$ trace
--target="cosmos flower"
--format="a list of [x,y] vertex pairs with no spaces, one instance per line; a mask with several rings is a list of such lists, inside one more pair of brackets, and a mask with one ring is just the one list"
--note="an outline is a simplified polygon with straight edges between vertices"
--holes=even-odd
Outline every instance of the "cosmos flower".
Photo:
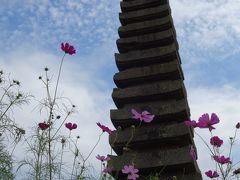
[[72,45],[68,45],[70,44],[68,43],[63,44],[65,43],[61,43],[61,48],[66,54],[70,54],[71,55],[76,53],[76,51]]
[[197,127],[197,122],[194,120],[188,120],[184,122],[186,126],[193,127],[193,128]]
[[112,130],[111,130],[107,127],[103,125],[98,122],[99,123],[95,123],[103,130],[101,131],[106,132],[110,134],[112,133]]
[[134,166],[130,165],[125,165],[123,169],[122,168],[122,173],[127,174],[128,174],[128,180],[136,180],[139,176],[137,173],[140,171],[138,169],[134,169]]
[[77,128],[77,124],[73,123],[66,123],[65,126],[67,128],[70,130],[76,129]]
[[99,153],[96,157],[97,159],[103,162],[104,161],[109,161],[110,159],[110,157],[106,156],[107,157],[103,156],[100,156]]
[[104,168],[102,172],[108,174],[110,174],[113,170],[113,168],[109,167],[105,167],[107,168]]
[[214,178],[219,177],[218,173],[216,171],[212,171],[210,170],[206,172],[205,171],[206,176],[208,176],[210,178]]
[[202,128],[208,128],[210,132],[211,131],[214,129],[215,129],[212,125],[219,123],[219,119],[217,115],[214,113],[211,114],[211,118],[209,118],[209,114],[207,113],[205,114],[203,114],[199,119],[198,124],[197,122],[197,127]]
[[210,144],[214,146],[219,147],[223,144],[223,140],[222,140],[217,136],[213,136],[210,140]]
[[41,130],[44,130],[48,128],[49,126],[50,125],[44,122],[43,123],[39,123],[38,125]]
[[226,158],[223,156],[213,156],[213,159],[217,162],[221,164],[231,163],[230,158],[228,158],[230,157]]
[[138,120],[143,121],[147,123],[149,123],[154,119],[155,115],[150,114],[150,112],[146,111],[144,111],[140,113],[135,110],[136,109],[131,109],[132,114],[133,114],[132,118]]
[[190,149],[190,154],[193,160],[197,160],[197,154],[195,149],[192,145]]

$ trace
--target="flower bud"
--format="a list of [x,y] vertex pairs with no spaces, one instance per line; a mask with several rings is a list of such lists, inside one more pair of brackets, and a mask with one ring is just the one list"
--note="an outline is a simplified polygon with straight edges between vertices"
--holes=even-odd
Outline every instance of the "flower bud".
[[235,170],[234,169],[233,174],[238,175],[236,174],[240,174],[240,168],[239,168]]
[[66,139],[64,138],[63,139],[62,137],[61,142],[63,145],[66,141]]
[[236,124],[236,128],[239,129],[240,127],[240,122],[239,122]]

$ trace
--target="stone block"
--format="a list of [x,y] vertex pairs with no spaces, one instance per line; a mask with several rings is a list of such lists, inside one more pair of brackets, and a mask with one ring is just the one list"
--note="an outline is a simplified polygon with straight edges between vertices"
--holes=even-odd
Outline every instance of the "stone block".
[[173,44],[166,46],[162,47],[158,47],[145,50],[137,51],[132,51],[127,53],[117,54],[115,56],[117,62],[122,63],[120,62],[133,61],[138,61],[146,59],[146,60],[152,58],[156,57],[160,57],[164,56],[168,54],[177,53],[175,52],[179,49],[178,48],[173,42]]
[[118,31],[119,35],[121,38],[147,34],[154,33],[167,30],[171,28],[173,28],[173,24],[171,16],[167,16],[165,17],[141,22],[129,24],[124,26],[119,27]]
[[167,63],[159,64],[155,64],[147,66],[128,69],[119,72],[114,75],[114,81],[117,86],[117,87],[121,88],[129,86],[133,86],[137,84],[141,84],[145,82],[149,83],[152,82],[160,81],[165,80],[175,80],[179,79],[183,80],[184,79],[180,63],[176,58],[175,60]]
[[124,12],[135,11],[141,9],[145,9],[151,7],[153,7],[161,5],[168,4],[168,0],[132,0],[130,1],[124,1],[120,2],[121,10]]
[[138,59],[134,59],[129,61],[130,60],[125,61],[123,60],[119,61],[116,57],[119,54],[115,54],[115,58],[116,63],[119,70],[120,71],[121,71],[133,68],[149,66],[150,65],[158,64],[162,64],[170,62],[175,60],[179,61],[180,64],[181,62],[181,60],[178,51],[171,51],[167,54],[165,54],[148,57],[141,59],[143,58]]
[[190,131],[191,131],[183,122],[179,123],[175,123],[165,124],[151,124],[143,126],[136,126],[135,128],[131,127],[124,129],[119,129],[113,132],[109,137],[109,143],[116,153],[119,155],[123,153],[123,149],[126,145],[128,141],[132,138],[131,142],[129,142],[128,147],[132,150],[136,150],[154,149],[158,148],[159,149],[164,149],[176,147],[180,147],[185,146],[189,144],[193,144],[192,137]]
[[185,98],[185,88],[183,82],[180,80],[176,80],[172,81],[162,81],[150,83],[141,84],[134,86],[123,88],[114,88],[113,90],[112,97],[117,107],[120,108],[124,106],[126,104],[139,102],[148,101],[162,101],[172,99],[177,100]]
[[177,122],[182,122],[189,118],[190,116],[189,108],[186,99],[182,99],[182,100],[175,101],[177,100],[161,101],[151,101],[153,102],[148,101],[135,103],[127,104],[122,108],[121,109],[111,110],[110,113],[111,120],[116,129],[120,126],[123,128],[128,127],[132,125],[136,125],[136,127],[139,123],[139,122],[132,119],[132,115],[131,110],[132,108],[135,109],[140,112],[146,110],[147,110],[156,116],[155,117],[154,120],[150,123],[156,124],[160,123]]
[[172,44],[173,43],[175,43],[177,46],[178,48],[178,44],[176,40],[176,36],[174,31],[172,30],[174,29],[168,29],[168,30],[160,32],[143,35],[130,37],[126,38],[121,38],[117,40],[117,46],[120,53],[125,53],[129,51],[140,50],[146,49],[150,49],[156,47],[160,47]]
[[172,149],[154,149],[143,151],[127,151],[123,153],[125,154],[118,156],[110,156],[111,160],[108,162],[108,166],[112,167],[116,170],[114,171],[119,171],[119,177],[123,177],[121,170],[124,166],[125,165],[134,164],[136,168],[140,170],[140,174],[142,175],[147,174],[150,172],[159,172],[162,170],[163,175],[165,173],[169,174],[175,172],[182,172],[182,174],[190,174],[196,172],[197,174],[201,174],[196,163],[191,157],[190,153],[190,146],[183,146],[185,147],[181,147]]
[[171,12],[170,8],[168,4],[164,4],[166,5],[158,6],[146,9],[141,9],[136,11],[124,12],[119,14],[119,18],[122,25],[127,25],[127,24],[139,22],[148,20],[152,20],[157,18],[161,18],[170,14],[171,14]]

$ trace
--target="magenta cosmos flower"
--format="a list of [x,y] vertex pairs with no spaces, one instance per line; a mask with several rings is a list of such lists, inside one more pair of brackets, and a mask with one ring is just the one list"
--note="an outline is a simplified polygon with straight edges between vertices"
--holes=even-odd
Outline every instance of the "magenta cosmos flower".
[[66,54],[70,54],[71,55],[76,53],[76,52],[75,48],[71,45],[68,44],[70,43],[61,43],[61,48]]
[[98,122],[99,123],[95,123],[103,130],[101,131],[106,132],[110,134],[112,133],[112,130],[111,130],[107,127],[103,125]]
[[208,176],[210,178],[214,178],[219,177],[219,175],[216,171],[212,171],[210,170],[206,172],[205,171],[206,176]]
[[214,146],[219,147],[223,144],[223,140],[222,140],[217,136],[213,136],[210,140],[210,144]]
[[208,128],[210,132],[211,131],[214,129],[215,129],[212,125],[219,123],[219,119],[217,115],[214,113],[211,114],[211,118],[209,118],[209,114],[208,113],[204,114],[199,118],[197,125],[197,127],[202,128]]
[[213,156],[213,159],[217,162],[221,164],[231,163],[230,158],[228,158],[230,157],[226,158],[223,156]]
[[76,129],[77,128],[77,124],[73,123],[66,123],[65,126],[67,128],[70,130]]
[[193,160],[197,160],[197,154],[195,149],[192,145],[190,149],[190,154]]
[[110,157],[106,156],[107,157],[103,156],[100,156],[99,153],[96,157],[97,159],[103,162],[104,161],[109,161],[110,159]]
[[106,173],[110,174],[113,170],[113,168],[109,167],[105,168],[104,168],[102,172],[108,174]]
[[188,120],[184,122],[186,126],[193,127],[193,128],[197,127],[197,122],[194,120]]
[[44,130],[48,128],[49,126],[50,125],[44,122],[43,123],[39,123],[38,125],[41,130]]
[[138,169],[134,169],[134,166],[130,165],[125,165],[123,169],[122,168],[122,173],[127,174],[128,174],[128,180],[136,180],[139,176],[137,173],[140,171]]
[[156,116],[149,113],[151,112],[145,111],[144,111],[140,113],[135,110],[136,109],[131,109],[132,114],[133,114],[132,118],[135,119],[146,122],[146,123],[150,123],[154,118]]

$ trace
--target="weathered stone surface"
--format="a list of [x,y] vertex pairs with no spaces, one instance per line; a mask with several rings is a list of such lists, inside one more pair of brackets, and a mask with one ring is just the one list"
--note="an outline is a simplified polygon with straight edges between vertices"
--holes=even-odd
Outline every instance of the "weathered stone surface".
[[114,110],[111,110],[110,113],[111,120],[116,129],[119,126],[123,127],[128,127],[132,125],[138,125],[139,123],[140,122],[132,120],[132,115],[131,110],[132,108],[137,110],[140,112],[144,110],[147,110],[156,116],[152,122],[151,121],[152,124],[168,122],[173,121],[178,122],[182,122],[189,118],[190,114],[188,105],[187,101],[185,99],[177,101],[173,100],[169,101],[148,101],[135,103],[127,104],[123,108]]
[[[133,162],[136,166],[135,167],[139,169],[141,174],[148,174],[149,171],[155,172],[159,172],[164,166],[163,172],[167,172],[182,171],[183,175],[184,173],[188,174],[194,172],[200,173],[199,172],[199,170],[195,163],[195,161],[193,161],[189,152],[190,150],[190,146],[184,146],[186,147],[182,147],[171,149],[164,149],[160,150],[158,149],[154,149],[142,151],[126,151],[120,156],[110,156],[111,160],[108,164],[113,167],[116,171],[119,171],[127,164],[133,164]],[[121,172],[120,171],[120,176],[121,176]]]
[[159,5],[163,5],[168,3],[168,0],[133,0],[129,1],[124,1],[120,2],[121,10],[124,12],[133,11],[141,9],[145,9],[150,7],[154,7]]
[[141,150],[154,148],[153,149],[159,148],[157,149],[164,149],[174,147],[180,147],[188,145],[193,143],[192,141],[192,137],[190,131],[190,129],[183,123],[174,123],[172,124],[153,124],[155,125],[149,124],[148,126],[144,126],[140,128],[135,127],[135,128],[131,127],[121,130],[123,129],[117,129],[119,130],[113,132],[109,137],[109,143],[117,154],[119,155],[123,153],[123,147],[125,147],[127,143],[127,141],[133,137],[131,141],[128,145],[129,149],[136,150],[141,149]]
[[[200,172],[194,172],[186,174],[185,174],[181,171],[179,172],[165,173],[159,176],[159,180],[173,180],[173,176],[174,176],[178,179],[176,180],[202,180],[202,177]],[[145,179],[141,179],[141,178],[138,180],[147,180]]]
[[171,99],[175,99],[177,100],[185,98],[185,89],[184,85],[181,80],[176,80],[172,81],[168,81],[156,82],[144,84],[123,88],[114,88],[113,90],[112,97],[117,107],[122,107],[126,104],[133,103],[133,102],[150,101],[161,101]]
[[165,4],[167,5],[152,7],[152,8],[137,10],[139,11],[133,11],[121,13],[119,15],[120,21],[122,25],[126,25],[127,24],[139,22],[143,21],[150,20],[158,18],[161,18],[170,14],[171,12],[170,8],[168,4]]
[[180,59],[178,51],[173,51],[168,54],[157,56],[152,56],[148,58],[141,59],[137,59],[129,61],[123,61],[125,60],[119,61],[118,62],[117,57],[116,59],[117,54],[115,54],[115,58],[116,64],[120,72],[121,71],[126,70],[130,68],[132,68],[143,67],[152,65],[157,64],[161,64],[170,62],[176,60],[180,62],[181,64],[181,59]]
[[167,30],[155,33],[142,35],[140,36],[136,36],[125,38],[121,38],[117,40],[117,43],[120,44],[127,45],[125,44],[138,43],[144,43],[158,40],[165,39],[171,37],[176,37],[175,31],[171,30],[173,29],[169,29]]
[[115,57],[116,63],[119,69],[123,70],[129,68],[143,66],[145,66],[156,63],[163,63],[167,62],[172,61],[177,58],[178,59],[179,57],[176,45],[174,44],[166,46],[163,47],[153,48],[147,50],[143,50],[133,51],[127,53],[121,54],[115,54]]
[[119,35],[121,38],[134,36],[147,34],[152,33],[154,33],[166,30],[172,28],[173,28],[174,30],[171,16],[167,16],[165,17],[141,22],[129,24],[124,26],[119,27],[118,31]]
[[175,32],[171,29],[168,30],[156,33],[148,34],[139,36],[135,36],[127,38],[121,38],[117,40],[117,46],[120,53],[125,53],[129,51],[136,50],[148,49],[156,47],[160,47],[168,45],[175,43],[177,46],[178,48],[178,44],[175,37],[176,37]]
[[176,58],[175,60],[167,63],[161,64],[155,64],[147,66],[128,69],[115,74],[113,79],[117,87],[122,88],[128,86],[132,86],[146,82],[150,83],[151,82],[159,81],[164,80],[175,80],[179,79],[183,80],[184,79],[180,63]]

